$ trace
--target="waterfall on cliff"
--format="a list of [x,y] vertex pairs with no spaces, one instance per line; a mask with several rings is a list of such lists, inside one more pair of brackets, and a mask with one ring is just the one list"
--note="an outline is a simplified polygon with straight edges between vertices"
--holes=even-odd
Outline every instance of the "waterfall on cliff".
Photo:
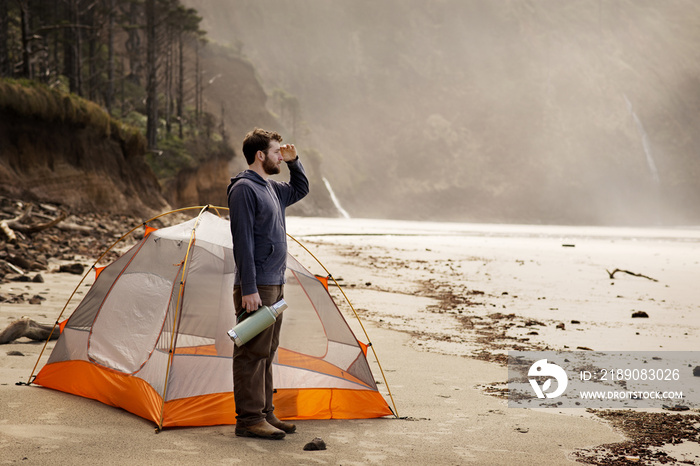
[[637,128],[642,138],[643,147],[647,162],[653,181],[658,185],[660,181],[658,172],[652,153],[651,144],[647,133],[641,121],[633,108],[632,104],[626,95],[624,96],[628,109],[634,120]]
[[332,201],[335,206],[343,218],[350,218],[350,216],[346,210],[342,207],[331,186],[327,178],[323,177],[323,181],[328,191]]

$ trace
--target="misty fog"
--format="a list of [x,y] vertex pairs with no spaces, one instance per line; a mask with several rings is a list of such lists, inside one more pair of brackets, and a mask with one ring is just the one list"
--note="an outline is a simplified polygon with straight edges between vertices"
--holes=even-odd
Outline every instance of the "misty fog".
[[[462,221],[626,225],[684,225],[700,223],[700,157],[700,132],[696,130],[700,113],[700,3],[693,0],[566,0],[326,0],[186,0],[204,16],[203,27],[214,41],[236,48],[253,63],[270,98],[268,107],[278,115],[284,137],[302,150],[315,149],[322,155],[322,171],[350,216]],[[293,116],[273,96],[283,94],[295,98],[300,106]],[[234,112],[236,96],[232,94],[228,113]],[[236,150],[241,135],[232,135]]]

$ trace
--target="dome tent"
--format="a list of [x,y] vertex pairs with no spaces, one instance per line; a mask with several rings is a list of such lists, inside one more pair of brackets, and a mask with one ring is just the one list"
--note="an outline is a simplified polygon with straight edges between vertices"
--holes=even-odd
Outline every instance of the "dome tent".
[[[232,366],[233,343],[226,332],[235,325],[232,293],[235,270],[229,221],[209,212],[208,205],[197,217],[170,227],[155,229],[147,226],[143,239],[108,266],[97,270],[95,282],[67,320],[61,323],[61,334],[46,364],[31,383],[94,399],[126,410],[156,423],[158,431],[164,427],[235,424]],[[393,413],[378,390],[366,358],[367,346],[358,341],[329,293],[326,285],[302,266],[292,255],[288,255],[285,300],[290,307],[285,311],[281,342],[273,365],[276,415],[283,419],[342,419],[382,417]]]

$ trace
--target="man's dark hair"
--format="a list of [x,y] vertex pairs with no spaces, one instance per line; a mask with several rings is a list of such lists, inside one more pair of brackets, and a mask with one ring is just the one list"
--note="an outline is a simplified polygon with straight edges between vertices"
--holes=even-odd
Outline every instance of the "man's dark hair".
[[242,150],[248,164],[251,165],[255,162],[255,156],[258,151],[262,151],[267,155],[271,140],[277,140],[281,145],[282,137],[278,132],[264,130],[256,127],[254,130],[249,132],[244,138]]

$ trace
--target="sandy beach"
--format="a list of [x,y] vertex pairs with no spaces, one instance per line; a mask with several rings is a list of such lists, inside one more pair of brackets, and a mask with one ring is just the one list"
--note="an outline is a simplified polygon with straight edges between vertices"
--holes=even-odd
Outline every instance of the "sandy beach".
[[[28,380],[44,344],[21,339],[0,348],[0,464],[326,464],[570,464],[578,460],[596,464],[659,464],[659,457],[686,464],[700,464],[695,409],[681,414],[652,410],[644,414],[673,428],[690,419],[695,431],[668,442],[661,432],[656,441],[637,439],[611,418],[581,409],[512,409],[501,394],[508,376],[504,356],[512,349],[691,351],[699,350],[700,314],[697,303],[698,264],[700,260],[700,229],[650,229],[458,224],[289,217],[287,230],[323,262],[341,286],[362,318],[387,378],[400,418],[298,422],[298,432],[279,442],[235,438],[233,426],[166,429],[156,436],[152,424],[127,412],[89,400],[35,386],[14,385]],[[25,315],[41,323],[54,323],[80,276],[46,272],[43,283],[3,283],[0,294],[44,297],[40,305],[0,303],[0,328]],[[290,250],[312,273],[325,273],[290,240]],[[359,339],[365,340],[348,305],[336,300]],[[303,451],[304,444],[320,436],[329,447],[324,451]],[[388,390],[370,353],[373,373],[388,401]],[[50,342],[38,365],[42,367],[54,343]],[[648,318],[632,318],[636,311],[644,311]],[[87,280],[77,295],[84,294],[91,281]],[[619,272],[609,277],[616,268],[644,276]]]

